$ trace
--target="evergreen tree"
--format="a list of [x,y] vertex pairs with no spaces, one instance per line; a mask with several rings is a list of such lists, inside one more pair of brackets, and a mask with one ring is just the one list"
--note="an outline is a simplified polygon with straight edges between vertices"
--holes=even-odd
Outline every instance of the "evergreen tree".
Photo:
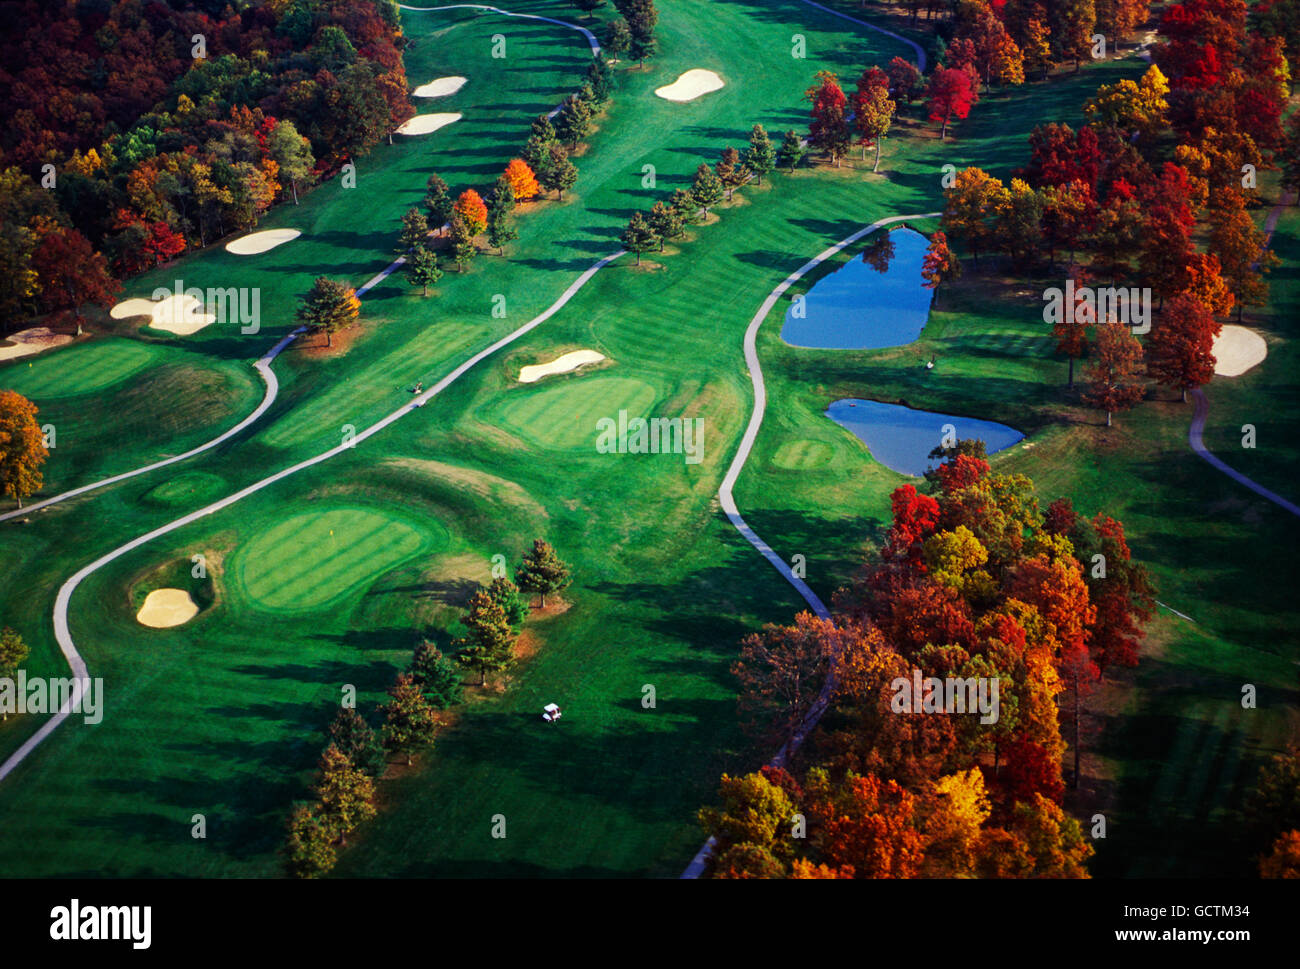
[[579,94],[574,94],[565,100],[557,117],[556,131],[559,138],[569,143],[571,150],[576,149],[578,142],[590,133],[592,126],[592,116],[590,103],[582,98]]
[[640,211],[633,213],[626,228],[621,236],[621,242],[626,249],[636,254],[636,265],[640,265],[641,254],[654,248],[661,241]]
[[801,138],[795,130],[790,130],[785,133],[784,139],[777,153],[777,164],[792,173],[806,152]]
[[537,173],[540,184],[547,190],[556,190],[558,200],[563,200],[563,192],[574,185],[578,176],[578,170],[569,159],[568,152],[559,144],[551,146],[545,163]]
[[569,585],[571,578],[568,566],[558,557],[553,547],[544,540],[536,539],[531,552],[525,554],[516,575],[516,583],[520,589],[526,592],[539,595],[541,599],[541,606],[544,610],[546,595],[555,593]]
[[429,225],[426,216],[416,208],[412,207],[402,216],[402,228],[395,251],[399,255],[405,254],[418,244],[423,244],[427,239],[429,232]]
[[481,589],[470,599],[469,610],[462,620],[467,630],[467,634],[456,642],[458,663],[480,674],[480,685],[485,685],[487,673],[507,669],[514,661],[513,649],[515,637],[504,609],[485,590]]
[[302,322],[318,331],[326,333],[328,345],[332,345],[332,334],[357,319],[360,309],[360,301],[351,285],[324,277],[317,277],[312,288],[302,299],[296,315]]
[[424,205],[428,213],[429,224],[440,232],[450,219],[454,203],[449,187],[445,181],[436,174],[431,174],[427,181],[426,193],[424,199]]
[[449,239],[454,259],[460,272],[464,272],[469,263],[477,253],[471,232],[465,221],[458,212],[453,212],[450,220]]
[[436,709],[445,709],[461,701],[463,690],[463,684],[455,665],[428,640],[424,640],[416,647],[409,671],[429,704]]
[[399,675],[394,685],[389,690],[390,701],[379,709],[384,715],[383,734],[385,747],[398,753],[405,753],[408,766],[411,762],[414,750],[432,745],[439,724],[436,715],[410,673],[404,673]]
[[650,227],[659,238],[659,249],[663,252],[665,241],[678,238],[684,234],[685,228],[685,219],[672,205],[662,202],[655,203],[648,220]]
[[439,267],[436,254],[422,243],[417,243],[406,256],[405,271],[410,285],[422,287],[422,296],[428,297],[429,286],[436,284],[443,274]]
[[726,199],[730,199],[735,189],[748,181],[752,173],[741,161],[740,154],[735,148],[729,147],[723,150],[722,156],[715,166],[715,172],[726,190]]
[[509,179],[503,176],[496,183],[488,208],[488,216],[487,233],[489,245],[498,249],[498,253],[503,255],[504,245],[518,237],[517,231],[510,225],[509,217],[516,204],[512,188]]
[[331,741],[355,767],[373,778],[379,778],[383,773],[385,765],[384,753],[375,731],[354,709],[344,708],[339,710],[329,729]]
[[594,104],[598,106],[606,103],[611,99],[613,82],[613,74],[609,63],[602,54],[597,56],[589,67],[586,75],[587,83],[592,92]]
[[725,193],[723,183],[713,171],[705,164],[701,164],[697,170],[691,190],[691,194],[694,201],[703,211],[707,218],[709,208],[723,199]]
[[528,616],[529,608],[527,601],[516,584],[504,575],[495,578],[486,588],[488,595],[502,607],[512,627],[519,627]]
[[700,208],[690,190],[680,188],[675,190],[670,197],[668,205],[687,223],[694,223],[699,218]]
[[602,51],[607,52],[615,59],[628,50],[631,43],[631,33],[627,21],[621,17],[610,22],[606,29],[602,44]]
[[755,124],[752,129],[748,148],[745,153],[744,163],[754,173],[756,180],[760,185],[763,177],[774,169],[776,152],[767,133],[761,124]]

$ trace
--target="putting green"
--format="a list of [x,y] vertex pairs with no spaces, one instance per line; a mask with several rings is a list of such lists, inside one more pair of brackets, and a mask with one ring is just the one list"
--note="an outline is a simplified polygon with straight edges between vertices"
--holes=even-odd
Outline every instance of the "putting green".
[[0,383],[32,399],[67,397],[95,392],[118,383],[146,367],[155,359],[157,352],[154,348],[129,340],[109,338],[80,345],[64,351],[44,356],[38,361],[31,361],[31,366],[18,365],[6,372],[0,372]]
[[638,379],[618,376],[574,380],[524,396],[510,395],[510,401],[496,408],[496,416],[523,437],[543,447],[565,449],[594,448],[598,434],[597,423],[602,417],[618,420],[619,410],[626,410],[629,418],[652,416],[651,409],[659,395],[652,386]]
[[397,515],[361,507],[337,507],[326,510],[300,513],[282,521],[253,538],[236,552],[232,571],[237,588],[256,608],[283,613],[304,613],[319,610],[363,587],[405,560],[445,546],[448,536],[441,527],[427,521],[418,526]]
[[819,441],[802,439],[788,441],[782,444],[776,451],[772,458],[773,466],[789,470],[809,470],[829,464],[833,456],[833,449],[829,444]]
[[144,499],[152,504],[168,507],[192,504],[216,497],[224,488],[226,484],[225,480],[219,476],[208,472],[189,471],[178,474],[151,489],[144,495]]

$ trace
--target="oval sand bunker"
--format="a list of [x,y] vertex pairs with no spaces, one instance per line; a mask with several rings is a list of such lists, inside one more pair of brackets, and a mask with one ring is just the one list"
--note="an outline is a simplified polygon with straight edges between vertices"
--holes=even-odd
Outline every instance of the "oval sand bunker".
[[127,299],[115,305],[109,313],[113,319],[122,319],[139,315],[150,316],[150,327],[179,335],[190,335],[216,321],[216,315],[205,311],[204,304],[191,294],[170,295],[158,301],[136,298]]
[[684,73],[672,84],[656,89],[655,94],[660,97],[674,102],[686,102],[720,89],[724,87],[724,83],[716,72],[703,69],[692,69]]
[[530,365],[522,368],[518,380],[522,383],[532,383],[548,375],[569,372],[585,364],[598,362],[606,359],[604,355],[592,350],[578,350],[567,353],[548,363]]
[[167,628],[180,625],[192,619],[200,610],[187,591],[171,588],[160,588],[149,593],[137,615],[137,620],[143,625],[153,628]]
[[1214,339],[1213,352],[1215,359],[1215,375],[1234,377],[1241,375],[1261,363],[1267,356],[1267,345],[1264,339],[1252,330],[1238,325],[1224,325],[1218,337]]
[[414,116],[397,128],[395,133],[410,136],[431,133],[463,118],[461,113],[434,113]]
[[266,252],[301,235],[301,231],[294,229],[270,229],[249,234],[226,244],[225,249],[232,254],[243,255],[251,255]]
[[446,97],[459,91],[468,80],[462,76],[446,76],[417,87],[412,93],[412,97],[429,98]]
[[73,336],[58,334],[46,327],[34,327],[11,334],[8,338],[12,346],[0,346],[0,361],[17,358],[38,353],[50,348],[72,342]]

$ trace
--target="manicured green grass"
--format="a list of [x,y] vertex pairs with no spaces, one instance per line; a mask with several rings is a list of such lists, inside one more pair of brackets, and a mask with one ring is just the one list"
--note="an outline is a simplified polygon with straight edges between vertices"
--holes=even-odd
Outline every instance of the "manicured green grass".
[[151,489],[144,496],[144,501],[164,507],[191,507],[216,498],[225,491],[225,481],[219,476],[210,472],[196,471],[183,471]]
[[[782,175],[750,188],[655,269],[634,270],[626,258],[598,274],[558,315],[400,422],[360,445],[129,554],[92,575],[72,597],[71,631],[109,697],[104,724],[63,726],[0,789],[0,868],[16,874],[274,875],[289,804],[304,796],[331,717],[349,684],[370,712],[421,636],[448,647],[466,599],[499,554],[512,564],[538,535],[552,541],[574,569],[565,609],[532,619],[526,629],[531,658],[464,707],[420,767],[385,785],[384,810],[342,856],[340,875],[677,875],[699,844],[694,811],[713,796],[719,772],[749,769],[763,759],[736,730],[731,665],[740,638],[763,621],[786,621],[803,602],[719,514],[715,495],[752,405],[740,338],[770,288],[826,245],[885,215],[937,209],[942,164],[980,164],[1004,177],[1025,159],[1023,138],[1038,121],[1072,119],[1098,83],[1141,72],[1132,62],[1090,66],[1078,75],[987,97],[952,140],[891,138],[879,177],[849,168]],[[1213,705],[1233,676],[1270,683],[1270,703],[1294,703],[1277,678],[1288,653],[1277,633],[1297,618],[1270,552],[1293,528],[1213,474],[1185,448],[1186,407],[1148,405],[1106,436],[1063,390],[1064,363],[1051,358],[1037,304],[972,278],[947,295],[917,345],[874,354],[798,351],[780,344],[776,313],[759,336],[770,399],[763,432],[736,491],[742,513],[781,555],[804,554],[813,588],[829,596],[879,535],[897,476],[821,413],[836,396],[878,397],[1016,424],[1036,446],[996,455],[995,466],[1034,475],[1044,495],[1071,494],[1085,513],[1103,508],[1126,521],[1137,554],[1152,562],[1165,600],[1198,619],[1195,638],[1164,617],[1157,626],[1164,653],[1138,670],[1133,713],[1110,721],[1097,749],[1115,765],[1115,790],[1097,794],[1118,819],[1098,869],[1122,873],[1170,856],[1185,870],[1211,871],[1231,855],[1230,837],[1202,835],[1208,854],[1170,852],[1152,833],[1182,831],[1174,814],[1145,813],[1144,779],[1172,772],[1157,803],[1178,805],[1189,791],[1220,817],[1234,808],[1256,748],[1276,737],[1279,714],[1236,719]],[[448,272],[427,300],[395,274],[366,296],[362,326],[330,357],[291,349],[276,362],[282,395],[257,431],[185,466],[169,495],[206,503],[215,476],[227,494],[338,443],[345,424],[362,430],[478,348],[534,316],[617,241],[629,213],[664,196],[760,120],[774,131],[806,123],[801,94],[821,66],[849,76],[906,50],[798,2],[720,4],[681,0],[660,9],[661,54],[646,71],[621,71],[615,103],[577,161],[582,173],[571,200],[524,205],[507,258],[481,255],[467,274]],[[388,263],[400,213],[420,199],[428,172],[485,189],[523,141],[528,119],[554,105],[577,82],[587,45],[563,28],[458,11],[404,14],[411,82],[463,73],[471,83],[437,109],[465,111],[463,122],[360,159],[357,190],[327,184],[263,223],[302,228],[304,237],[256,258],[205,251],[138,284],[262,285],[263,333],[250,337],[213,328],[151,347],[208,359],[215,374],[240,373],[292,322],[293,297],[322,272],[360,284]],[[151,475],[0,532],[0,603],[33,645],[32,674],[63,675],[48,620],[55,588],[84,562],[180,514]],[[704,461],[687,466],[678,455],[597,454],[594,421],[632,407],[705,419]],[[144,631],[130,608],[142,578],[200,553],[209,561],[214,603],[189,625]],[[597,348],[614,366],[519,386],[518,367],[578,346]],[[717,69],[729,86],[690,105],[669,104],[651,92],[693,66]],[[372,516],[401,519],[374,532],[363,554],[333,554],[329,515],[361,546]],[[1137,714],[1179,708],[1214,729],[1155,726]],[[114,462],[153,454],[161,438],[121,436]],[[18,720],[0,726],[0,751],[12,750],[36,725]],[[578,16],[569,3],[547,0],[517,7],[567,19]],[[389,560],[392,528],[427,544]],[[511,53],[504,63],[489,58],[492,33],[507,32]],[[104,434],[114,433],[118,395],[105,393]],[[790,58],[791,33],[809,36],[809,58]],[[188,836],[195,811],[210,819],[206,842]],[[557,728],[539,721],[546,702],[567,710]],[[1208,770],[1193,758],[1210,743],[1224,752]],[[508,838],[489,836],[496,813],[507,816]],[[493,317],[496,294],[507,296],[507,318]],[[642,188],[646,165],[655,166],[656,189]]]
[[7,372],[0,372],[9,387],[32,399],[56,398],[86,395],[114,386],[153,363],[158,355],[147,345],[122,339],[106,339],[71,347],[61,352],[50,353],[41,361],[44,365],[37,369],[33,360],[30,367],[13,367]]
[[237,549],[232,564],[233,582],[244,598],[257,608],[284,613],[308,613],[322,609],[356,589],[368,586],[373,580],[417,554],[437,550],[445,541],[445,533],[426,522],[421,530],[392,512],[355,507],[302,512],[283,520]]

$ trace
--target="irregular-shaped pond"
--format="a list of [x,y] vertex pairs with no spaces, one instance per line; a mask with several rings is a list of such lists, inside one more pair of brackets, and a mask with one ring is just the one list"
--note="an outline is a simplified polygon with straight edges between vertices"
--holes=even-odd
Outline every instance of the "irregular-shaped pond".
[[929,458],[930,452],[940,445],[948,431],[944,425],[952,425],[958,440],[978,439],[984,441],[988,454],[1002,450],[1023,439],[1024,435],[1016,429],[994,422],[913,409],[900,405],[860,399],[841,399],[829,405],[826,415],[862,440],[877,461],[902,474],[920,476],[938,462]]
[[816,282],[801,302],[796,299],[787,312],[781,335],[785,342],[798,347],[836,349],[873,349],[898,346],[916,341],[926,323],[933,293],[922,285],[921,267],[929,244],[926,237],[913,229],[875,232],[865,250],[836,271]]

